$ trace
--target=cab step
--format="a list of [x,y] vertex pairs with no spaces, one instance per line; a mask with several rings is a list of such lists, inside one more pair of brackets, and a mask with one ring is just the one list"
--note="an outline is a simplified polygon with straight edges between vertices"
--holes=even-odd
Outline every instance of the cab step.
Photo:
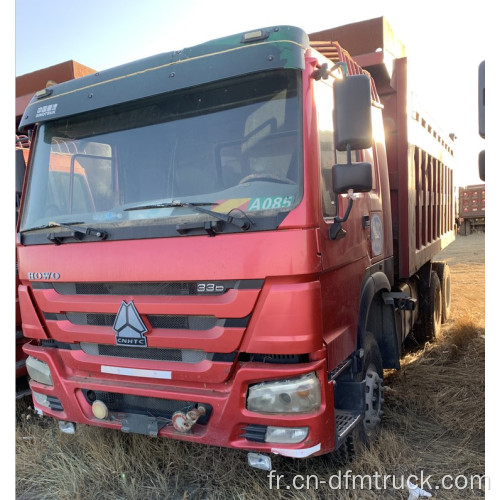
[[359,412],[343,410],[339,409],[335,409],[335,433],[336,437],[335,442],[335,449],[339,448],[357,425],[362,422],[362,414]]

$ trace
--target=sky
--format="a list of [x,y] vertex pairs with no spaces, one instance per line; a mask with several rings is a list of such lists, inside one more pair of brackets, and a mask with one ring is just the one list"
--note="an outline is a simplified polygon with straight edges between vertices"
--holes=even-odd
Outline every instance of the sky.
[[263,27],[284,24],[297,26],[311,32],[384,15],[407,48],[409,68],[413,69],[412,88],[427,111],[441,127],[444,133],[456,133],[456,185],[481,183],[477,173],[477,153],[485,147],[477,132],[477,67],[486,57],[486,32],[483,19],[488,19],[486,1],[475,1],[472,8],[449,0],[422,0],[417,3],[390,0],[338,2],[334,0],[310,0],[306,2],[275,2],[268,0],[254,0],[244,3],[233,0],[142,0],[88,0],[82,1],[52,0],[48,4],[32,0],[15,0],[15,47],[14,70],[17,76],[71,59],[99,71],[154,54],[185,48],[214,38]]
[[278,2],[270,0],[254,0],[247,2],[220,0],[90,0],[80,1],[54,0],[44,3],[33,0],[16,0],[13,14],[15,21],[14,40],[15,44],[14,69],[16,76],[30,72],[71,59],[99,71],[154,54],[185,48],[214,38],[273,25],[293,25],[311,32],[384,15],[401,41],[406,45],[409,68],[413,70],[412,88],[427,111],[441,127],[444,133],[456,133],[456,185],[479,183],[477,156],[484,145],[478,134],[477,103],[477,67],[486,57],[486,31],[484,20],[488,20],[486,1],[478,0],[472,4],[446,0],[421,0],[417,3],[404,1],[382,0],[341,2],[333,0],[309,0],[305,2]]

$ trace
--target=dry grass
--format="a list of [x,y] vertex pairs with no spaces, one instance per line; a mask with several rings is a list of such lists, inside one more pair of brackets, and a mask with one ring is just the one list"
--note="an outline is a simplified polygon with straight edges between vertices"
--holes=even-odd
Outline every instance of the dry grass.
[[[484,394],[485,381],[484,278],[484,236],[460,237],[442,256],[452,267],[452,317],[437,341],[404,356],[400,372],[386,372],[386,410],[383,429],[378,442],[347,466],[325,459],[293,461],[280,457],[273,459],[273,467],[283,476],[280,490],[270,488],[267,473],[249,468],[246,463],[246,454],[239,451],[125,434],[115,431],[79,426],[75,437],[61,434],[55,421],[38,417],[29,406],[29,401],[18,402],[16,420],[16,486],[18,500],[48,499],[52,500],[137,499],[226,499],[296,498],[319,499],[334,497],[340,499],[408,499],[408,492],[394,487],[384,491],[362,489],[344,489],[333,492],[328,486],[329,475],[343,474],[348,468],[354,474],[373,476],[396,476],[396,487],[400,484],[400,476],[423,472],[434,488],[444,475],[485,475],[485,417]],[[433,492],[435,498],[455,500],[484,497],[484,490],[441,490]],[[326,483],[308,490],[285,489],[297,474],[315,476]]]

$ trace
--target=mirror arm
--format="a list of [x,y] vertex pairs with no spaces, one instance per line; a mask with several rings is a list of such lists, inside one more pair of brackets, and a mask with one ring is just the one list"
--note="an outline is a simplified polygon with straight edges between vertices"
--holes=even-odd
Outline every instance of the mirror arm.
[[329,71],[327,63],[322,64],[320,68],[316,69],[311,75],[317,82],[322,79],[327,80],[329,76],[333,75],[335,79],[336,78],[340,78],[333,74],[339,67],[342,72],[342,78],[347,77],[348,73],[348,68],[347,63],[343,62],[337,62]]
[[334,219],[334,223],[330,226],[329,233],[329,239],[332,240],[341,239],[346,236],[346,231],[342,227],[342,223],[346,222],[350,214],[353,204],[354,196],[353,191],[351,188],[348,192],[349,199],[347,207],[343,217],[341,218],[337,216]]
[[345,214],[342,218],[336,216],[334,220],[339,223],[346,222],[350,214],[353,204],[354,196],[353,191],[351,188],[348,192],[349,199]]

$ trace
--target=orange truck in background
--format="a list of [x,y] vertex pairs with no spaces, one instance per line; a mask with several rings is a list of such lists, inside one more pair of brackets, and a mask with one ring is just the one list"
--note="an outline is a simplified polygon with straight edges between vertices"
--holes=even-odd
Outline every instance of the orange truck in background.
[[[16,222],[17,220],[23,189],[25,171],[30,152],[30,139],[29,135],[18,133],[19,123],[26,108],[33,96],[39,90],[58,83],[74,79],[95,72],[94,70],[74,61],[68,61],[60,64],[38,70],[34,72],[16,77],[16,123],[15,170]],[[16,293],[15,308],[16,352],[16,398],[22,398],[30,393],[27,378],[26,360],[27,356],[22,348],[27,341],[23,334],[17,290],[19,283],[17,268],[17,256],[16,259]],[[30,134],[32,131],[25,131]]]
[[[16,260],[16,289],[15,312],[16,358],[16,399],[21,398],[29,394],[30,392],[26,376],[27,376],[26,362],[27,356],[23,350],[23,345],[29,340],[23,336],[20,313],[19,300],[17,292],[20,283],[17,270],[17,258]],[[29,140],[27,136],[16,136],[15,152],[15,173],[16,221],[17,221],[23,186],[26,165],[28,161],[29,153]]]

